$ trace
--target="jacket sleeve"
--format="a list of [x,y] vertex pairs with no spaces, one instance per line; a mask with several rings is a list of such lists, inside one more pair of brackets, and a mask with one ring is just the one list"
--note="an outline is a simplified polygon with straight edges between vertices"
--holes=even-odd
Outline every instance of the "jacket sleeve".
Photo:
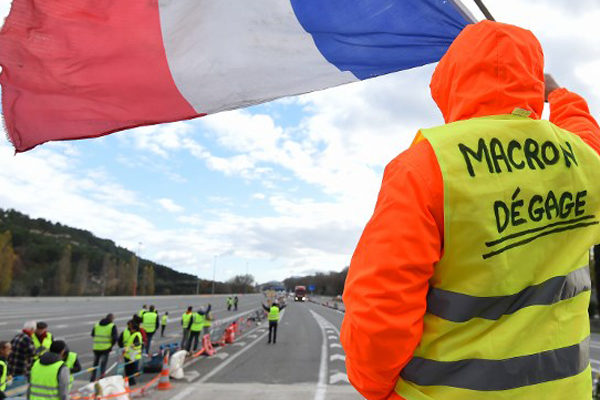
[[68,367],[62,366],[59,371],[58,376],[58,380],[59,384],[58,389],[59,394],[58,397],[61,400],[69,400],[70,397],[69,394],[70,372]]
[[548,99],[550,106],[550,121],[561,128],[569,131],[580,136],[582,140],[600,154],[600,128],[595,120],[590,113],[588,106],[585,100],[580,96],[563,88],[552,91],[549,95]]
[[111,333],[111,346],[114,346],[115,342],[116,344],[118,340],[118,330],[115,324],[113,327]]
[[70,372],[73,373],[77,373],[81,371],[82,369],[82,367],[79,360],[79,357],[77,357],[75,361],[74,367],[72,368]]
[[[346,353],[346,366],[349,379],[358,391],[368,400],[386,399],[393,391],[402,369],[410,360],[422,334],[423,317],[426,310],[426,297],[435,263],[441,258],[443,227],[443,191],[439,167],[428,142],[423,141],[399,156],[386,167],[380,192],[374,213],[364,230],[353,256],[345,284],[343,299],[346,310],[342,326],[341,340]],[[415,162],[413,149],[429,154],[424,164]],[[434,183],[438,185],[436,195],[430,188]]]

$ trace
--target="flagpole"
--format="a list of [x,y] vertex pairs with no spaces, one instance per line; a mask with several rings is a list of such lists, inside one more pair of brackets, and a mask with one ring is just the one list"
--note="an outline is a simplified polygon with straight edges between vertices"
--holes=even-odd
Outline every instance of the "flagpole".
[[474,0],[477,5],[481,11],[488,20],[495,21],[495,19],[485,5],[482,0]]

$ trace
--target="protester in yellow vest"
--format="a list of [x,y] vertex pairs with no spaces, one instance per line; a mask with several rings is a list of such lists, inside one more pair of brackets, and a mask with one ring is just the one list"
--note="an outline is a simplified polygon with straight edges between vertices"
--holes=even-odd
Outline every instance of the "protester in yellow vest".
[[[375,211],[363,233],[351,261],[343,296],[346,311],[341,332],[349,379],[366,399],[445,400],[582,400],[591,398],[591,373],[588,355],[590,278],[587,266],[587,251],[600,238],[600,129],[582,98],[544,77],[542,48],[531,32],[509,25],[486,21],[465,27],[439,63],[432,78],[431,91],[448,125],[420,131],[412,146],[387,166]],[[550,121],[540,121],[545,98],[550,104]]]
[[164,332],[166,327],[168,323],[168,311],[166,311],[161,318],[161,337],[164,337]]
[[156,310],[154,305],[151,305],[148,311],[143,314],[142,319],[142,326],[146,334],[147,340],[147,344],[145,348],[145,353],[148,354],[150,350],[151,346],[152,339],[155,333],[159,326],[159,321],[158,314]]
[[181,320],[182,332],[182,337],[181,346],[182,348],[186,348],[190,335],[190,329],[191,321],[193,313],[192,310],[192,306],[188,306],[186,312],[182,314]]
[[[200,336],[204,329],[205,325],[205,316],[209,314],[211,310],[211,304],[208,304],[206,310],[200,308],[194,313],[192,315],[190,327],[190,336],[187,343],[186,348],[187,351],[193,350],[194,352],[197,350],[199,341],[200,341]],[[194,345],[192,350],[192,341],[194,341]]]
[[48,351],[51,344],[52,344],[53,338],[52,334],[47,330],[48,326],[47,323],[39,321],[36,325],[36,329],[32,337],[32,338],[36,351],[34,359],[38,359],[41,355]]
[[118,339],[118,334],[116,326],[114,323],[114,315],[110,313],[105,317],[95,324],[90,335],[93,337],[93,348],[94,358],[93,365],[94,369],[92,372],[90,379],[91,382],[95,381],[97,376],[100,378],[104,377],[110,353],[114,345]]
[[131,333],[127,339],[124,349],[124,357],[125,365],[124,370],[125,374],[129,379],[129,385],[136,385],[136,375],[138,372],[140,358],[141,360],[142,346],[143,342],[142,335],[139,330],[139,325],[135,322],[131,322],[130,327]]
[[70,376],[69,369],[64,362],[67,356],[67,348],[64,341],[59,340],[53,342],[50,347],[48,352],[41,355],[39,359],[35,361],[30,374],[30,380],[27,392],[27,400],[69,400],[69,396]]
[[141,318],[142,318],[144,313],[147,312],[147,306],[145,303],[139,311],[138,311],[137,315]]
[[11,378],[8,372],[8,363],[7,361],[11,353],[12,349],[10,342],[4,341],[0,341],[0,400],[6,398],[5,391],[8,384]]
[[274,344],[276,343],[277,333],[278,324],[280,316],[280,311],[285,308],[285,304],[278,304],[277,302],[273,302],[270,307],[265,306],[267,305],[262,304],[263,309],[268,312],[267,318],[269,322],[268,344],[272,343]]
[[71,391],[74,379],[74,375],[82,370],[77,353],[70,351],[67,346],[66,353],[67,355],[65,361],[65,365],[69,368],[70,376],[69,387],[69,391]]

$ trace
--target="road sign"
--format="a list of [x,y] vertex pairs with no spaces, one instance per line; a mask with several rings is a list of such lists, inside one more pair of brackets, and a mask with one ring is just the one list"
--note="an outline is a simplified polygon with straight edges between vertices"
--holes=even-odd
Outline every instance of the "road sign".
[[313,292],[315,290],[315,286],[313,285],[309,285],[308,288],[309,291]]

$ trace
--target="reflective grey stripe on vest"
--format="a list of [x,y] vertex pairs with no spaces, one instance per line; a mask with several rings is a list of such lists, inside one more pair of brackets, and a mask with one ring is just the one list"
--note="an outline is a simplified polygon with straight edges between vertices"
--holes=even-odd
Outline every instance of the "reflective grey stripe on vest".
[[415,357],[410,361],[401,373],[401,377],[406,380],[422,386],[445,386],[482,391],[493,391],[506,390],[570,377],[581,373],[589,364],[589,337],[578,344],[571,346],[525,356],[511,358],[500,360],[474,359],[468,359],[457,361],[438,361]]
[[447,320],[455,322],[464,322],[474,318],[482,318],[495,321],[504,315],[511,314],[525,307],[536,305],[550,305],[574,297],[583,292],[591,290],[590,269],[586,266],[576,270],[565,276],[559,276],[551,278],[537,285],[530,286],[513,295],[488,297],[477,297],[436,288],[431,288],[427,297],[427,312]]
[[58,392],[58,387],[40,385],[36,384],[30,384],[31,389],[32,388],[41,389],[49,391],[55,391],[57,394]]

